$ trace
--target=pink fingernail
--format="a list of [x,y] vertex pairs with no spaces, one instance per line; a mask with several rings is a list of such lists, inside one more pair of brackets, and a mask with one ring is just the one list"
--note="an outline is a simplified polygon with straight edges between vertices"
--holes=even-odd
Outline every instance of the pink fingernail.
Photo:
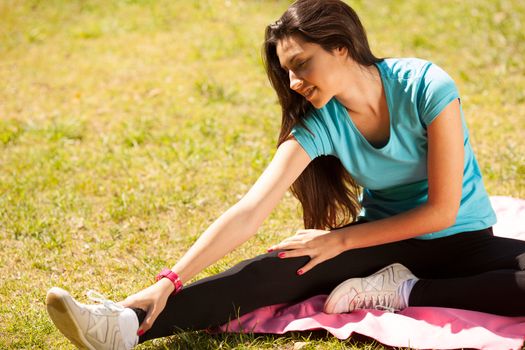
[[280,252],[278,255],[279,258],[284,258],[285,257],[285,253],[284,252]]
[[266,251],[269,253],[274,251],[274,249],[271,249],[271,248]]
[[298,276],[299,275],[301,275],[305,272],[301,269],[297,271]]
[[141,329],[137,331],[137,335],[140,336],[142,336],[144,334],[144,330],[142,329]]

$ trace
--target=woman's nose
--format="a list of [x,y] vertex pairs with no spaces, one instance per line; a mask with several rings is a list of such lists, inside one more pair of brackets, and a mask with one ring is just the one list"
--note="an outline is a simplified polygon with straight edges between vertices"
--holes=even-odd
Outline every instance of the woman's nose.
[[301,87],[303,82],[302,79],[298,78],[296,74],[292,71],[290,69],[289,73],[290,87],[292,90],[296,90],[300,88]]

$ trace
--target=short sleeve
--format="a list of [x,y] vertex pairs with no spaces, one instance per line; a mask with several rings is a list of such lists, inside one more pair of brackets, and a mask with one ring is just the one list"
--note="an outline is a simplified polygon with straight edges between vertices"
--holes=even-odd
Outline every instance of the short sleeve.
[[299,124],[293,127],[291,133],[308,154],[312,160],[317,157],[324,155],[334,155],[333,146],[327,124],[323,117],[323,113],[318,110],[314,110],[303,120],[306,128]]
[[418,106],[420,119],[426,128],[441,112],[448,104],[459,97],[459,94],[455,83],[453,80],[445,71],[435,64],[429,63],[421,78],[420,85],[418,91]]

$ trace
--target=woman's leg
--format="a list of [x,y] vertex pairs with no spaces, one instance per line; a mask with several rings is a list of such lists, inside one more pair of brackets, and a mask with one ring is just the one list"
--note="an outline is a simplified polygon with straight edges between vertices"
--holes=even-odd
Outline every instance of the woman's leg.
[[420,280],[414,285],[409,301],[409,306],[436,306],[458,308],[490,313],[507,316],[525,316],[525,271],[505,270],[495,270],[473,276],[449,279],[426,279]]
[[438,247],[441,252],[437,253],[447,256],[439,270],[419,270],[414,267],[413,272],[421,279],[414,285],[409,301],[410,306],[435,306],[459,308],[510,316],[525,316],[525,241],[492,236],[492,229],[480,234],[466,233],[446,238],[442,245]]
[[[368,248],[349,250],[332,259],[324,262],[302,276],[297,276],[296,271],[308,261],[308,257],[281,259],[277,257],[277,252],[262,255],[245,261],[222,273],[196,282],[188,286],[179,294],[171,298],[151,329],[141,337],[140,341],[171,335],[178,329],[203,329],[221,325],[259,307],[275,304],[297,302],[318,294],[329,294],[338,284],[347,279],[367,276],[388,265],[398,262],[406,266],[418,277],[422,278],[413,288],[408,305],[418,305],[469,308],[481,311],[506,314],[505,304],[509,299],[499,299],[496,304],[488,306],[483,294],[492,299],[493,288],[485,283],[504,283],[500,287],[516,295],[522,295],[521,300],[525,300],[525,289],[508,279],[488,274],[486,279],[474,277],[489,271],[510,269],[516,272],[525,266],[525,242],[493,237],[491,229],[486,229],[433,240],[412,239]],[[480,300],[473,306],[474,293],[481,295]],[[521,305],[518,312],[525,316],[525,305]]]
[[[261,255],[245,261],[222,273],[198,281],[186,287],[177,295],[169,298],[166,306],[155,322],[152,328],[141,337],[140,341],[171,335],[179,329],[202,329],[219,326],[242,315],[263,306],[281,303],[295,303],[318,294],[328,294],[341,282],[352,277],[368,275],[392,263],[399,261],[408,265],[415,265],[423,255],[412,254],[412,244],[409,240],[369,248],[350,250],[317,266],[302,276],[297,276],[296,271],[307,263],[308,257],[281,259],[277,257],[277,252]],[[404,255],[408,259],[401,259]]]

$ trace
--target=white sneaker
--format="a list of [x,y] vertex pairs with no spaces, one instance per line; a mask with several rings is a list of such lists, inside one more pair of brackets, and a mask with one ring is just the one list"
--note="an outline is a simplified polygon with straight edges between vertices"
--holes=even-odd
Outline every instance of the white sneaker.
[[137,332],[139,325],[137,316],[133,310],[122,306],[104,298],[99,294],[93,291],[88,291],[88,297],[92,300],[101,303],[97,305],[87,305],[76,302],[69,293],[61,288],[53,287],[48,291],[46,299],[47,311],[55,325],[70,341],[80,349],[98,350],[103,349],[117,349],[128,350],[133,348],[138,342]]
[[351,312],[357,309],[375,309],[391,311],[392,312],[401,310],[407,306],[402,296],[399,291],[399,288],[405,281],[416,278],[408,269],[399,263],[395,263],[386,267],[375,273],[365,278],[355,278],[349,279],[343,282],[334,289],[328,297],[324,306],[324,312],[330,314]]

